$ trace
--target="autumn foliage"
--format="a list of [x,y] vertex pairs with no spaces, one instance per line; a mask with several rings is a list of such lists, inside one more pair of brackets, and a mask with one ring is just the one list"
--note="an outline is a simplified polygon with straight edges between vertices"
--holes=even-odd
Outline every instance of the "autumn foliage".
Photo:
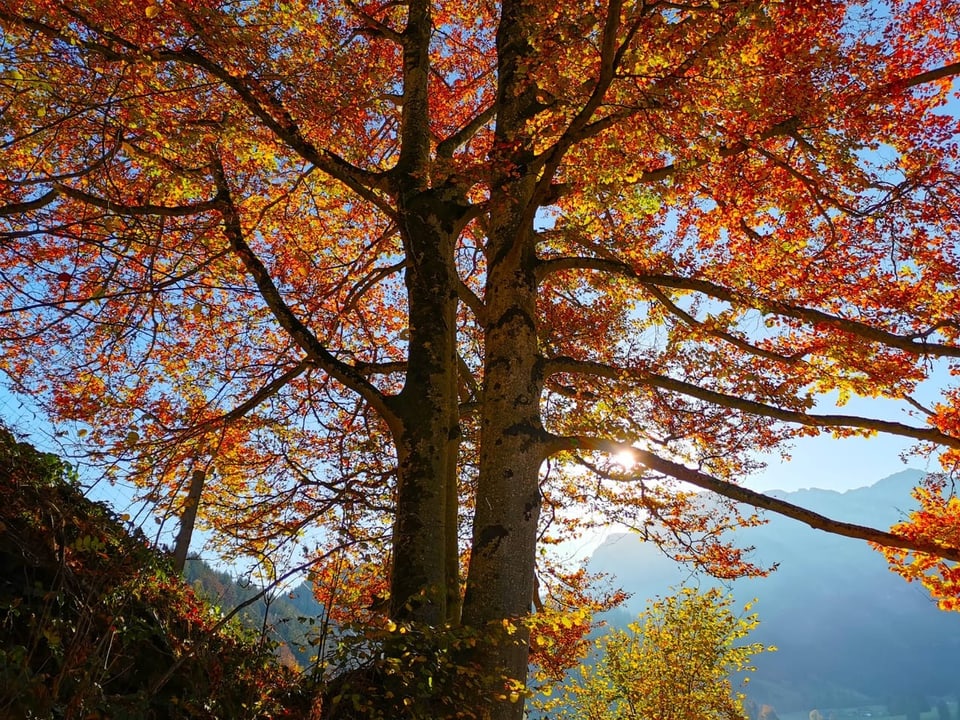
[[[960,541],[960,499],[956,495],[953,480],[948,480],[945,475],[933,474],[927,476],[921,485],[912,492],[919,509],[910,512],[908,518],[894,526],[893,530],[905,537],[943,545],[956,546]],[[909,581],[920,581],[943,610],[960,610],[960,567],[932,554],[878,546],[891,562],[893,569]]]
[[[952,474],[960,457],[960,394],[949,386],[931,403],[918,390],[960,359],[957,117],[950,111],[960,62],[957,5],[950,0],[806,1],[428,2],[97,0],[0,0],[0,367],[12,387],[37,399],[74,445],[116,476],[133,478],[158,508],[183,517],[189,477],[204,477],[198,519],[227,551],[278,564],[298,547],[339,568],[316,571],[340,582],[358,562],[351,603],[382,599],[390,621],[430,627],[518,627],[516,638],[500,646],[477,646],[470,661],[504,685],[481,705],[495,717],[520,717],[510,697],[526,674],[539,545],[575,535],[592,522],[619,521],[719,576],[760,571],[721,538],[722,529],[758,520],[737,502],[790,515],[819,528],[957,562],[960,549],[936,533],[887,532],[837,522],[744,489],[739,481],[800,435],[902,436]],[[855,397],[886,398],[901,412],[894,418],[832,410]],[[717,494],[707,512],[689,485]]]
[[652,601],[638,618],[625,629],[614,629],[595,640],[591,659],[565,682],[549,689],[548,693],[538,700],[539,709],[560,720],[640,720],[653,717],[665,720],[716,720],[745,717],[743,688],[749,680],[754,655],[777,649],[744,640],[759,622],[748,606],[738,613],[731,598],[715,588],[701,591],[682,586],[675,594]]

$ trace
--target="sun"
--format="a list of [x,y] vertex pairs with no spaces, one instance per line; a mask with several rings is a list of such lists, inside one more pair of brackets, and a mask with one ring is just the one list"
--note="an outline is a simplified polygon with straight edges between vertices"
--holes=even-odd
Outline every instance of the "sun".
[[638,460],[636,453],[632,450],[623,450],[614,454],[612,458],[613,464],[620,466],[625,471],[629,471],[633,469]]

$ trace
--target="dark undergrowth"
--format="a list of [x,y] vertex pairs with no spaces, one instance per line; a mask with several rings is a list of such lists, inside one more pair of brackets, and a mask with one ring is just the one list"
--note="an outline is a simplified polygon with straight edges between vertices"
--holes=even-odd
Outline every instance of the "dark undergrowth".
[[311,715],[309,695],[297,674],[278,663],[272,649],[236,622],[225,622],[172,571],[167,559],[104,505],[85,499],[71,468],[54,455],[41,453],[0,427],[0,718],[46,718],[134,720],[197,718],[307,718]]

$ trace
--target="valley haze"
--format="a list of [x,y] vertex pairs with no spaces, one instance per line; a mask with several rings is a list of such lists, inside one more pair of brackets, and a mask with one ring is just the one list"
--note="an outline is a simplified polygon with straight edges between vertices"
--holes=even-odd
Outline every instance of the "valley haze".
[[[755,547],[750,559],[760,566],[778,566],[768,577],[726,583],[741,607],[756,598],[761,625],[749,639],[777,646],[778,652],[759,655],[747,692],[758,702],[772,705],[781,712],[903,702],[910,698],[941,697],[960,693],[957,662],[960,657],[960,615],[941,611],[922,586],[908,582],[889,571],[884,557],[863,542],[820,532],[794,520],[766,513],[767,525],[737,530],[733,536],[739,545]],[[635,533],[612,534],[591,554],[589,569],[608,574],[610,582],[632,594],[630,600],[608,615],[608,624],[621,627],[642,611],[648,599],[668,594],[681,583],[706,588],[719,582],[678,564]],[[841,492],[816,488],[766,493],[836,519],[885,528],[902,519],[915,503],[908,492],[925,474],[918,470],[904,470],[868,486]]]

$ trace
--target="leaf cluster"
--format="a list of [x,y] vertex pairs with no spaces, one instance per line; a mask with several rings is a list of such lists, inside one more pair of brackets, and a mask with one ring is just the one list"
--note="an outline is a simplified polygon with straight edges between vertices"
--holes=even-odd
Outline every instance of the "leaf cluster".
[[[918,509],[911,511],[906,519],[893,527],[893,531],[909,538],[926,542],[932,546],[956,544],[960,538],[960,526],[957,522],[957,516],[960,511],[960,502],[954,480],[943,474],[929,474],[912,493],[919,505]],[[960,565],[929,553],[877,546],[889,560],[892,570],[910,582],[919,581],[943,610],[960,611]]]
[[715,720],[745,717],[743,705],[744,695],[734,688],[734,676],[753,670],[751,657],[767,649],[760,643],[741,642],[760,622],[755,614],[737,614],[732,607],[733,599],[715,588],[703,592],[684,586],[676,594],[651,602],[642,614],[624,630],[615,629],[597,639],[594,644],[596,663],[583,665],[560,685],[558,694],[537,700],[542,709],[564,720],[597,720],[658,718],[664,720]]
[[521,624],[505,620],[482,629],[450,626],[436,627],[414,622],[396,622],[385,618],[379,625],[358,624],[344,628],[333,663],[336,671],[324,688],[322,703],[323,717],[338,720],[354,718],[378,720],[401,717],[423,720],[438,718],[462,718],[470,720],[483,718],[483,705],[492,702],[520,703],[526,694],[522,682],[487,670],[477,659],[501,646],[517,645],[528,640]]

